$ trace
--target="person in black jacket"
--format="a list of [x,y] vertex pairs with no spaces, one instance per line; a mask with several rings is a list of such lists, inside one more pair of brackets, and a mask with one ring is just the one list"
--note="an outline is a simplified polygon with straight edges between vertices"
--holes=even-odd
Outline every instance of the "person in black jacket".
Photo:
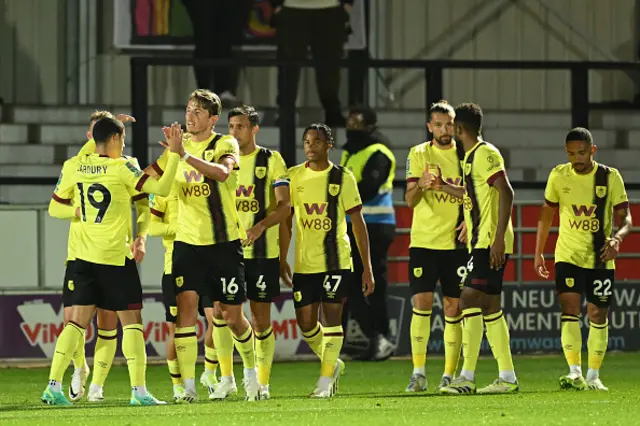
[[[349,316],[358,323],[360,330],[369,342],[368,348],[355,357],[364,360],[382,360],[388,358],[395,351],[395,346],[388,340],[389,330],[389,318],[387,310],[387,254],[395,235],[395,217],[392,199],[393,183],[396,161],[387,138],[376,127],[377,117],[374,111],[367,107],[355,107],[350,109],[347,121],[347,141],[344,146],[341,164],[351,170],[355,175],[363,205],[363,213],[371,243],[371,260],[376,286],[374,293],[365,299],[357,284],[350,285],[347,305],[344,311],[343,323],[348,323]],[[352,249],[354,265],[354,278],[358,279],[362,274],[362,263],[356,252]],[[349,225],[349,234],[352,245],[355,249],[356,242]]]
[[[244,32],[248,25],[252,2],[251,0],[181,0],[185,7],[192,23],[195,48],[194,55],[195,59],[232,59],[232,47],[242,44]],[[199,66],[194,66],[195,77],[198,88],[211,90],[217,94],[224,104],[235,104],[239,77],[239,68],[230,66],[217,67]]]
[[[354,0],[270,0],[274,10],[273,24],[276,32],[279,59],[288,60],[298,60],[307,58],[307,49],[311,49],[311,57],[322,62],[315,68],[318,95],[325,111],[325,124],[331,127],[344,127],[345,119],[342,114],[338,95],[340,84],[340,68],[338,63],[344,53],[344,48],[349,32],[349,16]],[[278,80],[278,102],[280,106],[287,103],[296,102],[300,69],[293,67],[288,69],[280,68]],[[290,85],[286,91],[283,86]]]

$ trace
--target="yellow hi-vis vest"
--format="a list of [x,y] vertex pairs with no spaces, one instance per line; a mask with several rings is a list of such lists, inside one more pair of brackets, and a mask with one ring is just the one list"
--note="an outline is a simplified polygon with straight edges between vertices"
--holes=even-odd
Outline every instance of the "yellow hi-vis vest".
[[372,155],[377,152],[381,152],[388,157],[391,162],[391,167],[386,181],[381,185],[378,195],[371,200],[363,203],[362,213],[367,223],[388,223],[395,224],[395,217],[392,198],[393,182],[395,176],[396,162],[393,152],[386,146],[380,143],[375,143],[355,153],[350,154],[344,150],[342,156],[341,165],[349,169],[354,175],[359,184],[362,180],[363,169]]

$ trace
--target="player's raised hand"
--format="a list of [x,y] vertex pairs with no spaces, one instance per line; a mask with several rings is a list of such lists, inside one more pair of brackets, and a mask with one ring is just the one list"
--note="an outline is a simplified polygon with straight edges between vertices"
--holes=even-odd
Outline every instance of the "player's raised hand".
[[165,133],[165,138],[169,149],[172,152],[180,154],[181,156],[184,155],[184,149],[182,137],[183,137],[183,131],[179,123],[174,122],[171,126],[167,133],[163,128],[163,133]]
[[600,259],[604,262],[615,259],[619,252],[620,244],[620,240],[617,238],[608,238],[603,247],[601,251]]
[[[171,127],[167,127],[165,125],[162,129],[163,134],[165,138],[165,140],[168,140],[171,136]],[[159,144],[168,149],[169,148],[169,144],[167,142],[163,141],[158,141]]]
[[490,265],[492,269],[497,270],[501,269],[505,263],[505,250],[506,252],[504,237],[500,238],[499,239],[497,235],[494,242],[491,246],[490,251]]
[[374,292],[375,288],[375,282],[372,271],[369,269],[368,271],[364,271],[362,275],[362,290],[365,297],[369,296]]
[[116,114],[114,118],[124,124],[128,123],[129,122],[136,122],[136,120],[133,116],[126,114]]
[[281,260],[280,265],[280,277],[282,281],[283,281],[285,285],[291,288],[293,287],[292,278],[292,274],[293,276],[290,266],[286,260]]
[[139,263],[143,260],[146,253],[145,239],[142,237],[137,237],[131,247],[133,253],[134,259],[137,262],[135,263]]
[[536,274],[540,277],[544,279],[548,279],[550,275],[550,274],[546,267],[544,256],[542,254],[540,255],[535,257],[534,262],[534,267]]
[[423,190],[427,190],[432,188],[431,187],[435,179],[435,176],[431,173],[430,172],[429,168],[429,164],[427,163],[425,170],[418,182],[418,187]]
[[459,231],[458,237],[458,241],[464,244],[466,244],[468,240],[466,239],[468,238],[467,229],[466,223],[463,221],[459,224],[455,231]]

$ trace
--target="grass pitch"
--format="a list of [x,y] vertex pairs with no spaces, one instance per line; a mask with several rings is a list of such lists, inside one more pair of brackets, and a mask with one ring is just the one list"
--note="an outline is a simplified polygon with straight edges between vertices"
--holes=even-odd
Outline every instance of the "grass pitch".
[[[200,402],[196,404],[149,407],[129,407],[128,400],[130,393],[126,366],[114,366],[105,386],[105,403],[94,404],[83,401],[71,407],[48,407],[39,401],[47,381],[48,369],[9,368],[0,370],[0,425],[32,424],[55,425],[218,425],[222,426],[245,425],[324,425],[335,426],[368,425],[479,425],[483,424],[502,425],[631,425],[640,423],[640,353],[617,354],[611,353],[607,357],[600,377],[611,392],[575,391],[561,391],[557,379],[568,370],[561,356],[516,357],[515,363],[521,389],[518,394],[493,396],[439,396],[432,392],[439,382],[443,363],[442,358],[430,358],[427,365],[429,385],[427,392],[419,394],[404,393],[412,368],[410,360],[392,360],[379,363],[347,362],[347,369],[341,380],[339,393],[332,400],[313,400],[307,397],[312,390],[319,374],[319,362],[287,362],[274,365],[271,386],[271,400],[248,403],[243,400],[243,390],[239,389],[238,396],[226,401],[209,402],[205,388],[199,387]],[[171,384],[166,366],[148,366],[148,386],[157,398],[172,401]],[[480,359],[477,375],[477,386],[483,386],[497,378],[496,363],[492,359]],[[240,389],[242,373],[241,366],[236,366],[235,374]],[[64,387],[66,392],[70,378],[71,368],[65,379]]]

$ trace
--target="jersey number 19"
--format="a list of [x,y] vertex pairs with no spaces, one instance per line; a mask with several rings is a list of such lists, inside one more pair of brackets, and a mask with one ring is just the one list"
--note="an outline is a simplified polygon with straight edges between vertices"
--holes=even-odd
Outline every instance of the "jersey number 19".
[[[107,188],[103,185],[98,183],[94,183],[87,187],[86,198],[91,206],[98,210],[94,223],[102,223],[104,217],[110,205],[112,198],[111,194]],[[83,222],[87,222],[84,185],[82,182],[77,184],[80,193],[81,213]],[[102,194],[99,201],[95,196],[96,192]]]

